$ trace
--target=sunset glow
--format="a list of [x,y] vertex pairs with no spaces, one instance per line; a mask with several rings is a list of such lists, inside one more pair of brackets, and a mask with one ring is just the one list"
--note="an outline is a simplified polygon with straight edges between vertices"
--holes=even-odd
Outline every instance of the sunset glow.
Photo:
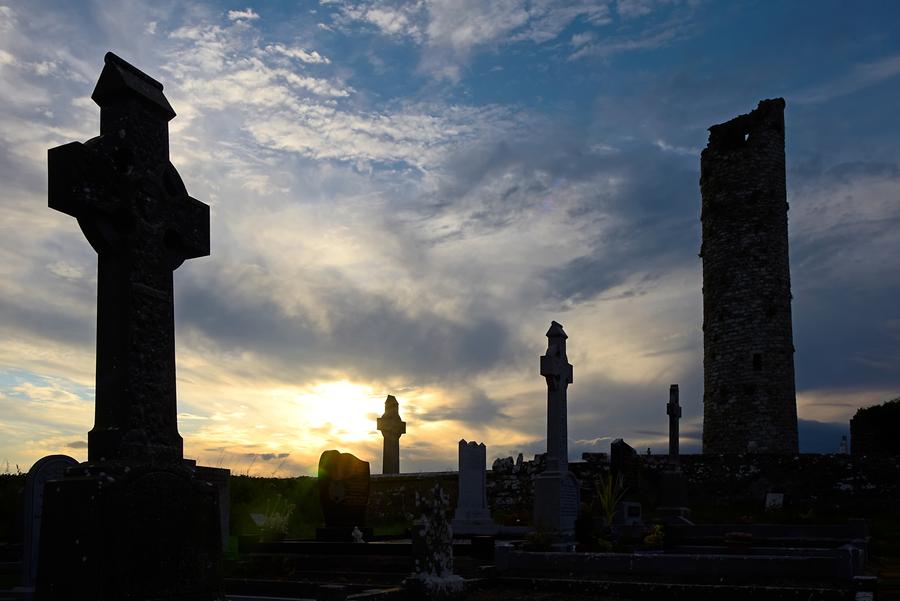
[[[320,453],[331,448],[353,453],[381,472],[382,436],[374,427],[388,394],[395,395],[408,432],[400,439],[401,471],[454,469],[459,438],[486,443],[488,460],[523,453],[526,459],[546,449],[546,385],[538,369],[551,319],[564,324],[575,382],[568,388],[570,456],[608,451],[610,439],[623,438],[636,448],[664,452],[669,385],[680,384],[682,451],[699,452],[703,389],[699,158],[711,125],[751,110],[761,98],[784,96],[793,320],[801,451],[835,451],[856,408],[896,397],[900,388],[900,235],[900,143],[897,138],[900,72],[899,9],[893,3],[766,3],[604,1],[510,2],[343,0],[233,4],[212,0],[181,3],[120,2],[68,3],[41,0],[0,4],[0,198],[0,468],[25,469],[44,454],[65,453],[83,461],[94,412],[97,257],[73,218],[47,208],[47,148],[98,135],[100,113],[90,97],[108,49],[162,82],[177,116],[170,123],[170,153],[190,195],[210,205],[211,256],[186,261],[174,274],[179,429],[189,458],[244,474],[286,476],[315,473]],[[772,30],[794,34],[772,46]]]

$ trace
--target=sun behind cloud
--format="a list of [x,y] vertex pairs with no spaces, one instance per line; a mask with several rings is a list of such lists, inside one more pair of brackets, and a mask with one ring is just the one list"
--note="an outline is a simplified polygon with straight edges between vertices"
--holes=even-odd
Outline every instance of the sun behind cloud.
[[317,433],[322,439],[323,444],[342,442],[353,443],[371,439],[375,428],[375,421],[369,416],[378,406],[381,393],[366,385],[340,380],[342,381],[321,382],[312,386],[306,391],[296,395],[295,400],[297,412],[295,420],[312,432]]

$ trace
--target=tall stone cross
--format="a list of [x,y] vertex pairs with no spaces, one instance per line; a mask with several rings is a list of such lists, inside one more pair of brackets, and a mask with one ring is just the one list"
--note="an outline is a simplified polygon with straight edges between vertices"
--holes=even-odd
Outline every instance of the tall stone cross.
[[667,404],[667,414],[669,417],[669,446],[668,459],[669,463],[679,463],[679,421],[682,414],[682,410],[679,404],[679,388],[677,384],[671,384],[669,394],[669,401]]
[[573,367],[568,362],[566,352],[566,335],[561,324],[553,320],[547,334],[548,342],[547,352],[540,359],[540,374],[545,377],[548,389],[547,406],[547,444],[546,471],[568,471],[567,426],[567,386],[573,382]]
[[383,433],[383,474],[399,474],[399,442],[400,436],[406,433],[406,423],[399,418],[399,403],[393,395],[388,395],[385,402],[384,414],[377,419],[377,429]]
[[164,86],[112,53],[106,53],[104,68],[91,98],[100,106],[100,135],[84,143],[74,142],[48,150],[49,207],[75,217],[82,231],[98,255],[98,292],[95,423],[89,434],[88,455],[89,462],[127,460],[169,463],[181,461],[184,447],[177,429],[173,297],[173,271],[187,259],[209,255],[209,206],[189,196],[176,169],[169,160],[168,122],[176,115],[162,92]]

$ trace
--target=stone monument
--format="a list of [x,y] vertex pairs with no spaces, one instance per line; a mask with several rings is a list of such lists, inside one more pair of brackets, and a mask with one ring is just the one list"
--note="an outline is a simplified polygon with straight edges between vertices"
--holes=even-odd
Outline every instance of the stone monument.
[[216,488],[197,477],[183,459],[182,440],[177,429],[173,294],[173,272],[184,260],[209,255],[209,206],[189,196],[168,155],[168,123],[175,115],[158,82],[110,52],[91,98],[100,106],[100,135],[85,143],[73,142],[48,151],[49,207],[77,218],[80,228],[98,255],[98,291],[95,426],[88,434],[88,461],[46,486],[35,597],[40,600],[222,599],[222,548]]
[[377,419],[377,429],[383,433],[383,474],[400,474],[399,463],[399,442],[400,436],[406,433],[406,424],[399,416],[397,399],[392,395],[388,395],[385,404],[384,414]]
[[348,453],[342,453],[336,450],[327,450],[321,455],[318,468],[318,490],[325,526],[317,529],[317,539],[322,540],[352,542],[354,528],[358,529],[366,540],[372,538],[372,530],[365,527],[367,507],[370,489],[370,476],[369,463],[361,460]]
[[416,494],[417,509],[421,515],[413,522],[412,539],[414,572],[402,582],[410,599],[429,601],[447,601],[463,598],[465,591],[465,583],[462,577],[453,574],[453,531],[448,519],[449,498],[437,483],[430,491],[422,495]]
[[43,504],[44,486],[47,481],[61,478],[68,467],[78,465],[78,461],[71,457],[64,455],[50,455],[38,460],[29,470],[26,476],[24,498],[23,575],[23,586],[30,588],[34,586],[38,560]]
[[671,384],[669,392],[669,401],[666,407],[669,420],[669,437],[668,460],[669,464],[677,464],[680,462],[679,451],[679,421],[682,415],[682,411],[679,402],[679,388],[677,384]]
[[459,491],[456,511],[452,523],[452,527],[455,535],[492,535],[498,533],[498,526],[492,522],[486,498],[486,448],[484,443],[468,442],[464,439],[459,441],[458,446]]
[[669,391],[669,401],[666,406],[669,423],[669,450],[667,463],[660,475],[660,498],[657,512],[667,523],[678,522],[684,523],[690,516],[690,511],[687,506],[687,500],[686,483],[680,463],[679,432],[679,423],[682,413],[679,401],[679,388],[677,384],[672,384]]
[[704,392],[703,454],[757,453],[798,454],[798,427],[795,389],[788,237],[788,205],[786,196],[784,99],[762,100],[754,111],[709,128],[709,141],[701,155],[700,166],[703,290]]
[[578,511],[580,498],[579,484],[568,468],[567,429],[567,386],[573,382],[573,370],[567,359],[566,350],[567,337],[561,324],[553,321],[547,333],[548,347],[540,362],[540,374],[545,377],[547,385],[547,452],[543,471],[535,477],[534,525],[540,530],[557,533],[566,537],[573,533]]

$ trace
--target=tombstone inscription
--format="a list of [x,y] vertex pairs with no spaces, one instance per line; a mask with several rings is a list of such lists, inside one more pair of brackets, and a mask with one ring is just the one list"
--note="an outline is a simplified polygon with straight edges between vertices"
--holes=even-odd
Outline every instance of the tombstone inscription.
[[97,343],[95,423],[88,435],[88,461],[46,487],[36,587],[36,599],[220,599],[222,595],[222,551],[217,492],[213,486],[197,477],[184,461],[182,439],[177,430],[173,293],[173,272],[184,260],[209,254],[209,207],[189,195],[168,156],[168,122],[176,115],[163,94],[161,84],[110,52],[91,98],[100,106],[100,135],[85,143],[73,142],[48,151],[49,207],[75,217],[82,231],[98,255]]

